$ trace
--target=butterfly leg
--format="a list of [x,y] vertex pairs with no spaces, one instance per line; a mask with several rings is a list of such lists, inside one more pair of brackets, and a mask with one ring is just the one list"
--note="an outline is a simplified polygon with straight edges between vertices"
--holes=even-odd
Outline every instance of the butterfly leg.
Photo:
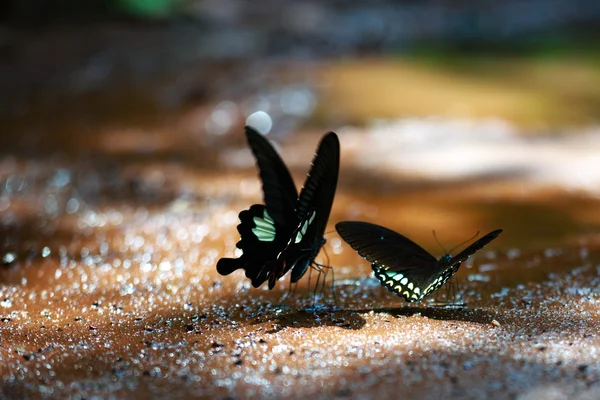
[[297,285],[297,283],[290,283],[290,287],[288,291],[284,297],[282,298],[280,306],[281,305],[283,305],[289,298],[294,296],[296,291]]
[[454,304],[456,301],[456,286],[455,277],[453,276],[448,283],[447,297],[447,301],[451,304]]
[[[448,304],[453,304],[454,302],[454,277],[451,277],[449,281],[446,283],[445,287],[446,297],[445,302]],[[452,294],[452,300],[450,300],[451,296],[451,292]]]
[[[312,268],[313,268],[319,272],[319,276],[323,272],[324,276],[321,288],[324,294],[326,287],[326,278],[330,270],[332,275],[331,284],[331,291],[333,295],[334,300],[334,304],[337,304],[337,300],[334,287],[335,280],[334,269],[333,267],[313,262]],[[318,284],[315,291],[315,293],[318,288]]]
[[459,289],[458,280],[455,276],[453,276],[450,282],[452,286],[452,302],[451,304],[455,307],[466,307],[467,305]]
[[451,308],[462,308],[468,305],[463,301],[458,289],[458,284],[457,279],[454,275],[445,285],[446,289],[446,297],[445,301],[437,301],[432,304],[433,306]]
[[320,278],[322,273],[322,269],[317,267],[316,268],[311,265],[311,269],[313,269],[313,268],[318,272],[317,279],[317,280],[314,291],[313,292],[313,309],[315,306],[316,300],[316,296],[318,291]]
[[444,285],[446,293],[445,299],[441,300],[436,300],[429,304],[434,307],[447,308],[462,308],[467,306],[466,302],[460,301],[462,298],[458,290],[458,285],[456,277],[452,276]]
[[331,270],[332,272],[332,292],[334,296],[334,303],[335,301],[335,293],[333,289],[334,279],[334,274],[333,269],[330,265],[330,259],[327,251],[325,246],[322,247],[322,248],[324,252],[327,259],[327,263],[325,267],[325,265],[320,265],[325,271],[325,275],[323,285],[323,293],[325,290],[325,284],[328,271]]
[[315,267],[315,263],[313,262],[309,267],[309,273],[308,286],[310,289],[311,285],[311,279],[312,271],[313,269],[317,271],[318,275],[317,276],[317,283],[313,292],[313,307],[315,306],[316,300],[316,294],[318,290],[319,281],[320,279],[321,271],[319,268]]
[[312,270],[314,268],[309,268],[308,274],[309,272],[308,281],[308,286],[310,289],[311,285],[310,287],[311,280]]
[[337,299],[334,287],[335,277],[334,269],[331,267],[328,268],[331,270],[332,277],[331,282],[331,290],[333,297],[334,301],[334,305],[337,305]]

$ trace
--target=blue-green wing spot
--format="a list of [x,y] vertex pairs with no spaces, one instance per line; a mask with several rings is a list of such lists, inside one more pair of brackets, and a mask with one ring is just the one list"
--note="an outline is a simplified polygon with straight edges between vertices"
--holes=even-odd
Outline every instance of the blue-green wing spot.
[[401,271],[391,271],[387,267],[373,263],[372,268],[376,276],[385,287],[391,292],[402,297],[409,302],[418,302],[445,284],[458,270],[463,261],[455,261],[450,255],[445,255],[438,261],[437,266],[443,268],[442,272],[422,276],[422,271],[417,272],[409,270]]
[[372,268],[376,276],[385,287],[391,292],[402,297],[409,302],[419,302],[421,299],[428,294],[413,282],[409,280],[409,277],[399,272],[394,272],[387,269],[376,264],[372,264]]
[[294,242],[296,244],[301,242],[308,229],[308,228],[312,223],[316,215],[316,211],[313,211],[309,219],[304,221],[301,225],[296,234],[296,236]]
[[272,242],[275,238],[276,235],[275,222],[269,215],[265,209],[262,217],[254,217],[253,220],[255,226],[252,231],[259,241]]

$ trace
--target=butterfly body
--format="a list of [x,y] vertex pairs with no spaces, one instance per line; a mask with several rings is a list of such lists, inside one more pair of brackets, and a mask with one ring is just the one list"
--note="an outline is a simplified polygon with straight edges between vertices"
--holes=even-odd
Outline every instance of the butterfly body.
[[445,284],[458,270],[461,264],[471,255],[486,245],[498,236],[503,230],[493,231],[476,241],[454,257],[449,254],[444,255],[438,260],[418,245],[402,235],[381,226],[364,222],[349,222],[337,223],[336,228],[341,237],[356,251],[370,262],[375,275],[388,290],[410,302],[418,302]]
[[217,271],[223,275],[227,275],[238,269],[244,269],[246,276],[251,280],[254,287],[258,287],[268,280],[270,289],[274,288],[275,282],[291,270],[291,282],[295,283],[302,277],[319,252],[324,242],[323,236],[332,205],[336,187],[339,168],[339,142],[336,134],[332,132],[325,135],[320,142],[305,183],[299,195],[287,168],[266,138],[247,126],[246,133],[249,144],[256,159],[263,185],[265,205],[257,204],[239,214],[240,222],[238,229],[241,238],[236,246],[244,252],[238,259],[222,258],[217,262]]

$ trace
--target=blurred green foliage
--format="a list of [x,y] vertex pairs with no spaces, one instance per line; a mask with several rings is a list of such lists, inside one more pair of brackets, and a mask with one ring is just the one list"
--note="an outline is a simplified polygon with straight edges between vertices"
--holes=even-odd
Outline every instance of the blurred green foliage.
[[117,8],[128,14],[139,17],[166,17],[176,10],[182,1],[180,0],[115,0],[117,4]]
[[100,21],[116,17],[125,16],[141,19],[168,18],[177,14],[184,0],[50,0],[0,0],[0,22],[6,22],[10,24],[24,26],[34,26],[51,25],[57,23],[85,23],[91,21]]

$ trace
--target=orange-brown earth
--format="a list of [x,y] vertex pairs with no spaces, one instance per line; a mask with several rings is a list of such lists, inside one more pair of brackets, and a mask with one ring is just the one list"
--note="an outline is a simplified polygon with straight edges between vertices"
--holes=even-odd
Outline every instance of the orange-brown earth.
[[[410,397],[425,398],[597,398],[600,394],[600,352],[598,297],[600,254],[598,199],[593,195],[523,182],[522,177],[502,176],[441,181],[362,169],[356,153],[344,148],[343,132],[340,181],[328,231],[339,220],[360,219],[378,222],[406,234],[437,255],[442,253],[431,234],[432,228],[447,248],[481,231],[503,228],[504,233],[462,267],[456,277],[459,290],[469,307],[457,309],[437,308],[430,302],[411,306],[386,291],[370,274],[370,267],[333,233],[327,234],[326,250],[335,272],[334,288],[313,294],[316,275],[302,279],[294,295],[283,301],[290,284],[286,276],[273,291],[251,288],[241,271],[225,278],[215,273],[216,260],[234,251],[238,212],[261,199],[260,186],[251,156],[244,144],[241,128],[226,136],[207,137],[192,150],[170,148],[159,140],[177,140],[149,132],[147,137],[117,130],[95,135],[94,145],[77,155],[76,148],[59,154],[39,148],[34,157],[16,153],[2,157],[1,235],[4,264],[0,272],[0,392],[3,398],[41,397],[106,398],[307,398],[349,397],[354,398]],[[315,129],[278,140],[298,183],[302,180],[320,133]],[[151,152],[143,152],[148,138],[156,138]],[[433,297],[444,299],[447,291],[441,288]],[[61,147],[61,135],[56,136],[55,147]],[[125,142],[129,149],[114,150]]]
[[[567,132],[569,124],[593,125],[598,116],[598,70],[571,60],[533,63],[514,61],[466,63],[462,68],[439,69],[410,62],[366,60],[295,68],[258,68],[257,78],[229,65],[189,72],[177,82],[187,90],[170,110],[138,86],[118,96],[111,92],[74,98],[45,94],[51,106],[31,106],[11,116],[1,119],[0,154],[0,326],[0,397],[5,398],[307,398],[379,398],[386,397],[447,398],[594,399],[600,397],[598,270],[600,264],[599,159],[598,130]],[[225,278],[215,272],[216,261],[235,250],[237,213],[261,199],[260,182],[239,121],[245,105],[305,93],[317,100],[312,114],[272,116],[286,130],[309,115],[309,125],[275,138],[299,185],[302,181],[320,134],[342,122],[367,123],[365,128],[340,128],[342,159],[339,186],[321,259],[335,268],[334,287],[314,295],[315,275],[301,279],[295,294],[284,300],[290,284],[286,276],[273,291],[251,288],[241,271]],[[405,234],[438,256],[443,252],[431,233],[433,228],[447,249],[474,235],[503,227],[504,233],[460,268],[456,281],[467,308],[438,308],[430,301],[411,306],[386,291],[370,273],[370,266],[334,234],[334,223],[351,218],[380,223]],[[385,127],[367,124],[372,117],[410,117]],[[209,124],[237,114],[237,121],[223,132]],[[484,124],[465,122],[463,118],[503,118]],[[504,125],[505,119],[524,124],[529,130]],[[446,299],[443,288],[431,298]],[[275,76],[285,84],[271,84]]]

